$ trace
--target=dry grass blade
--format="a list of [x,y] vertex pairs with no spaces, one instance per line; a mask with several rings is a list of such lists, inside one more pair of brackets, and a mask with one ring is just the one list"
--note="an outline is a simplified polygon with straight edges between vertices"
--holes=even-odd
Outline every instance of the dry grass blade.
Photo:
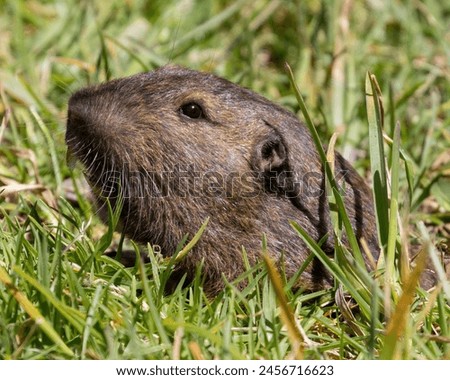
[[11,279],[4,268],[0,266],[0,280],[5,286],[18,303],[25,311],[35,322],[37,326],[39,326],[48,337],[50,339],[67,355],[71,357],[74,356],[74,352],[67,346],[58,334],[53,328],[49,322],[45,319],[39,311],[30,301],[13,283]]
[[384,346],[380,356],[381,359],[397,359],[399,355],[398,344],[405,331],[409,316],[410,307],[415,295],[416,287],[419,281],[421,274],[425,268],[427,256],[424,251],[418,257],[416,261],[416,266],[405,281],[402,294],[399,299],[397,306],[386,328],[386,335],[384,341]]
[[288,303],[287,297],[284,292],[281,277],[272,260],[267,254],[263,255],[265,264],[267,268],[268,274],[276,294],[278,303],[280,308],[280,316],[288,332],[288,336],[294,349],[294,357],[299,360],[303,359],[304,355],[303,352],[303,348],[305,341],[304,336],[300,331],[298,326],[292,309]]
[[188,343],[188,346],[191,353],[195,360],[203,360],[205,359],[201,351],[201,349],[198,343],[192,341]]
[[2,121],[0,127],[0,144],[2,141],[4,132],[9,122],[10,115],[10,111],[7,109],[5,112],[4,116],[2,119]]
[[6,196],[16,194],[23,191],[41,191],[46,190],[45,186],[38,184],[17,184],[15,185],[9,185],[0,187],[0,192],[1,196],[5,197]]

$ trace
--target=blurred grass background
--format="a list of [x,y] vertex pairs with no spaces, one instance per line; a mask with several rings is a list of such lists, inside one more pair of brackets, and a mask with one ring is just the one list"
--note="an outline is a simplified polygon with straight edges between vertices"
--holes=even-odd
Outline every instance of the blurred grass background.
[[[244,296],[231,287],[214,301],[207,301],[199,286],[179,290],[169,297],[160,292],[159,263],[148,267],[127,270],[100,255],[113,239],[112,231],[98,221],[95,211],[71,183],[79,184],[81,171],[72,172],[66,167],[64,138],[67,101],[71,93],[83,86],[152,69],[165,64],[178,64],[215,73],[252,89],[298,113],[299,109],[283,64],[288,62],[324,143],[334,132],[340,132],[337,147],[364,175],[369,167],[368,131],[364,84],[367,70],[375,74],[383,94],[386,120],[401,121],[401,148],[408,157],[412,178],[400,171],[400,211],[411,242],[424,238],[415,227],[417,221],[425,221],[434,246],[448,251],[450,212],[450,4],[436,0],[417,1],[337,0],[331,1],[269,0],[152,0],[99,1],[51,0],[0,0],[0,209],[0,267],[5,269],[0,284],[0,358],[74,357],[79,358],[285,358],[292,356],[292,342],[276,312],[275,297],[264,271],[249,272],[254,278]],[[304,354],[306,358],[377,358],[384,344],[382,329],[386,322],[381,312],[370,320],[356,314],[350,324],[332,300],[334,294],[330,290],[311,295],[288,291],[289,301],[308,338]],[[391,356],[406,358],[449,358],[449,310],[444,294],[438,290],[428,302],[426,294],[420,291],[412,304],[406,336]],[[33,321],[42,316],[48,324],[45,331]],[[385,132],[392,137],[394,123],[385,122]],[[27,308],[19,294],[30,301],[34,308]]]

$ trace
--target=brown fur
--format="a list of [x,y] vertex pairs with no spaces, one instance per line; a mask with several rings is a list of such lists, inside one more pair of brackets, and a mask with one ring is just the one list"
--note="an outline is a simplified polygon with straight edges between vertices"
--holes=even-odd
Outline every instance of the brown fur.
[[[108,195],[112,200],[120,192],[124,199],[120,228],[130,237],[139,242],[159,245],[164,255],[172,255],[185,233],[192,237],[209,216],[210,221],[201,239],[190,254],[179,265],[178,271],[190,275],[202,260],[206,290],[213,295],[223,287],[222,274],[231,280],[243,272],[242,247],[246,248],[251,264],[260,259],[262,235],[267,234],[268,251],[277,260],[283,257],[286,276],[292,276],[309,255],[308,249],[290,225],[289,220],[297,221],[317,242],[328,233],[323,249],[332,256],[334,246],[329,207],[325,194],[323,169],[309,132],[296,116],[255,93],[215,76],[178,67],[164,67],[154,71],[79,90],[70,98],[66,139],[70,151],[83,163],[100,208]],[[375,259],[379,252],[371,193],[363,180],[345,159],[337,153],[336,164],[337,178],[343,175],[346,207],[357,237],[366,239]],[[299,285],[312,290],[329,286],[333,281],[318,261],[313,261],[301,277]],[[203,109],[203,117],[194,119],[183,114],[182,106],[197,103]]]

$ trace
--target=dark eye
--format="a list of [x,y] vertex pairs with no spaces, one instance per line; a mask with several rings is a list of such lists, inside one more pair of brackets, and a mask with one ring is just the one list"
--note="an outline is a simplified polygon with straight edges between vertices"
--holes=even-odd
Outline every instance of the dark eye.
[[190,118],[194,119],[198,119],[203,117],[204,115],[202,107],[196,103],[191,102],[193,103],[188,103],[182,106],[181,106],[180,110],[182,114]]

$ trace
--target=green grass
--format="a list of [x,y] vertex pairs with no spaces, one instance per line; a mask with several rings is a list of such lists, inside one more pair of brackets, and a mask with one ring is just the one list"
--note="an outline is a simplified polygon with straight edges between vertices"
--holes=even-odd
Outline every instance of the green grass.
[[[450,229],[450,127],[449,42],[450,7],[437,0],[410,2],[314,1],[157,1],[0,0],[0,327],[0,358],[34,359],[41,358],[147,359],[208,358],[234,359],[337,358],[386,358],[425,359],[450,358],[450,290],[448,281],[429,293],[415,287],[422,257],[417,258],[417,270],[411,272],[406,264],[407,246],[421,245],[433,261],[439,261],[439,252],[448,250]],[[213,300],[207,299],[201,287],[201,266],[193,283],[168,295],[162,291],[173,263],[162,259],[148,247],[138,247],[126,240],[127,247],[149,253],[152,263],[126,269],[102,253],[111,245],[120,244],[120,235],[101,223],[83,193],[80,170],[68,170],[64,140],[67,101],[71,93],[82,86],[155,68],[171,62],[216,73],[256,91],[294,111],[318,131],[322,142],[327,143],[334,132],[339,132],[336,145],[374,185],[379,233],[387,248],[374,277],[350,257],[345,247],[338,246],[335,260],[330,260],[293,220],[293,227],[336,277],[336,289],[311,294],[294,290],[263,263],[243,274],[249,284],[240,292],[231,284]],[[293,88],[284,63],[289,62],[299,93]],[[329,199],[339,205],[339,192]],[[346,220],[338,206],[337,219]]]

